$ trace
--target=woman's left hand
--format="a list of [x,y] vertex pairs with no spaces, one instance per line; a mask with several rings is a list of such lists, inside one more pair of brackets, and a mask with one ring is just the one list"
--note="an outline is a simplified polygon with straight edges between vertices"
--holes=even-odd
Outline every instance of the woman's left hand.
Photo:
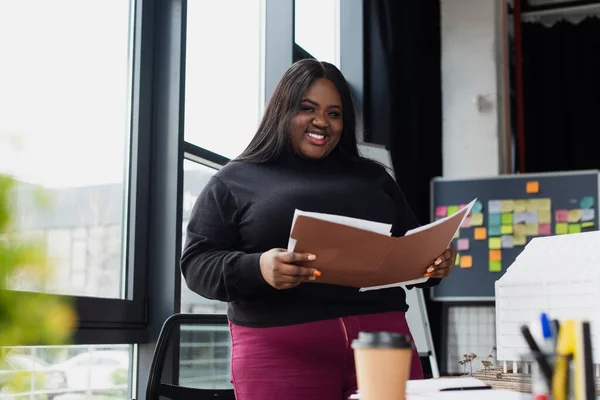
[[456,256],[456,251],[453,245],[454,244],[450,244],[446,250],[436,259],[432,265],[430,265],[426,271],[426,277],[428,273],[430,278],[443,278],[449,275],[454,267]]

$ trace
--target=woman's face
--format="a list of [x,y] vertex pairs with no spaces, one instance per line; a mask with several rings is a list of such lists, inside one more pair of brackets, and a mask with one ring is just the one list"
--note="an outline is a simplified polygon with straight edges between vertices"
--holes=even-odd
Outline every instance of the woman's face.
[[330,153],[338,144],[343,130],[342,107],[340,96],[334,84],[329,79],[321,78],[314,81],[308,88],[302,98],[299,111],[292,121],[292,127],[291,138],[293,147],[296,153],[308,158],[317,159],[324,157]]

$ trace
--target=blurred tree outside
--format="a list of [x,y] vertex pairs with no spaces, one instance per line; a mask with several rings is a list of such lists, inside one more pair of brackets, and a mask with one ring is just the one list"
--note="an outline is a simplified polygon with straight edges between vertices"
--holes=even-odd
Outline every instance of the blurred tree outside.
[[[5,348],[9,346],[58,345],[68,344],[76,324],[75,313],[67,297],[38,292],[29,292],[10,290],[12,280],[26,279],[35,282],[43,283],[52,273],[52,263],[46,256],[44,247],[39,240],[23,235],[15,222],[16,210],[16,192],[19,182],[11,176],[0,174],[0,350],[0,363],[6,353]],[[12,392],[19,392],[25,390],[30,378],[22,374],[15,376],[9,384]],[[38,199],[39,207],[44,207],[43,192],[40,188]]]

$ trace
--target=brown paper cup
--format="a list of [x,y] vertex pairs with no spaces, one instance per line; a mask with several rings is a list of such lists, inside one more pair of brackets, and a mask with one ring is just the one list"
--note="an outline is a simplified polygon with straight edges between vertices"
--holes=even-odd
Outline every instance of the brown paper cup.
[[409,336],[386,332],[360,332],[358,339],[354,340],[352,344],[354,351],[358,388],[361,400],[405,400],[406,382],[409,378],[410,374],[412,351],[412,344]]

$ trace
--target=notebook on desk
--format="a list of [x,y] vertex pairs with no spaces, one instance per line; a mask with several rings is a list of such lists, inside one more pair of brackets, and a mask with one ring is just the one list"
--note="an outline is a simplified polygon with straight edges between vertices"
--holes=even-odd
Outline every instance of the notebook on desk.
[[[488,385],[479,379],[467,377],[468,378],[447,378],[416,380],[408,380],[406,388],[407,400],[436,399],[444,400],[457,399],[463,400],[476,399],[481,399],[484,395],[486,400],[527,400],[531,399],[531,395],[510,391],[489,389]],[[351,396],[349,399],[356,400],[360,400],[360,394],[358,393]]]

